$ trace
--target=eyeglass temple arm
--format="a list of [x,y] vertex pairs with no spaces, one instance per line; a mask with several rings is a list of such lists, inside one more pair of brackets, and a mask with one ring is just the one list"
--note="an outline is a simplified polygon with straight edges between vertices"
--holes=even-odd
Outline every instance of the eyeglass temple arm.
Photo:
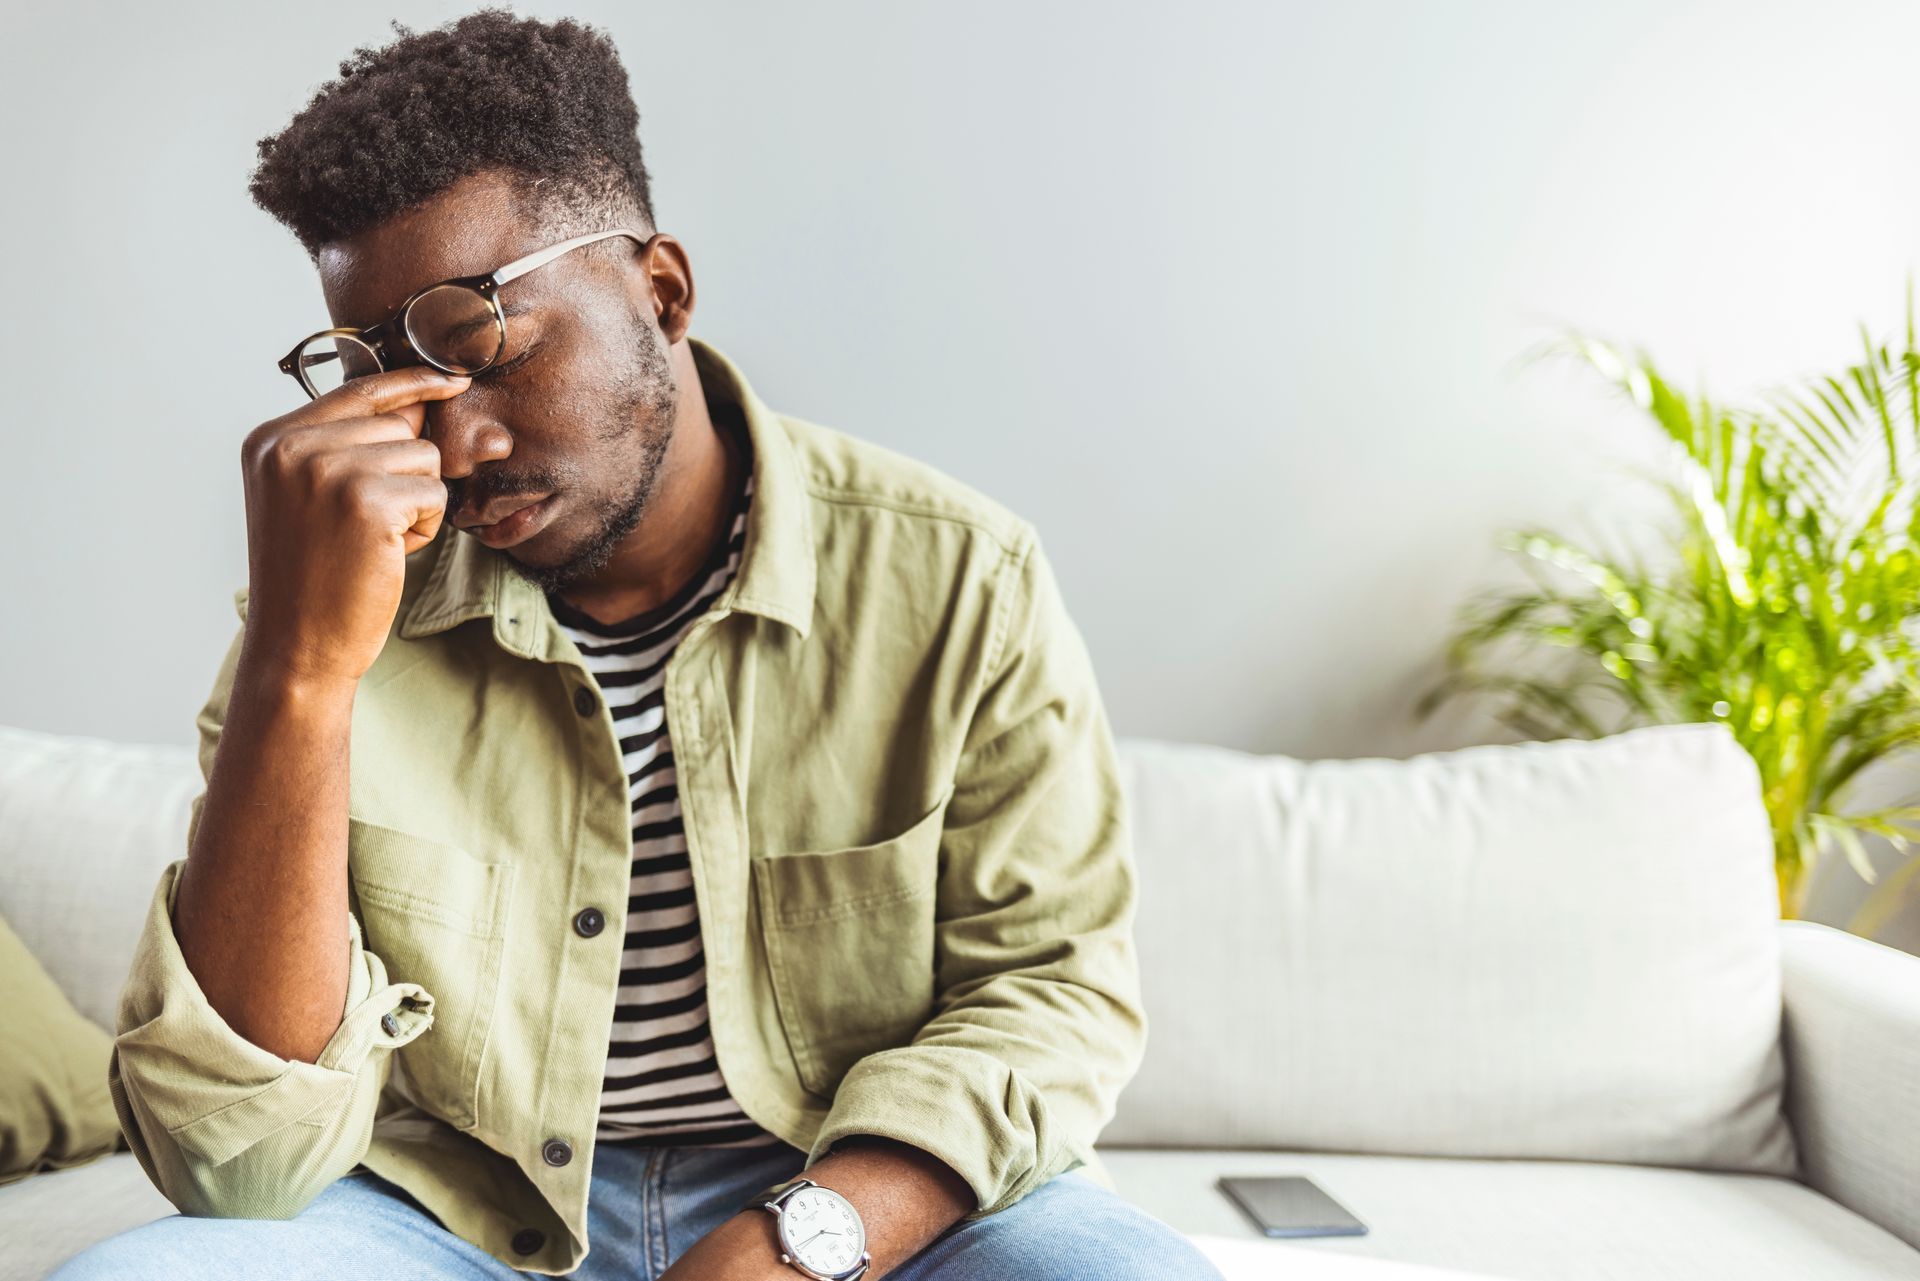
[[614,236],[625,235],[644,245],[645,239],[627,228],[584,234],[547,247],[505,265],[492,274],[496,284],[504,284],[545,264],[577,247]]

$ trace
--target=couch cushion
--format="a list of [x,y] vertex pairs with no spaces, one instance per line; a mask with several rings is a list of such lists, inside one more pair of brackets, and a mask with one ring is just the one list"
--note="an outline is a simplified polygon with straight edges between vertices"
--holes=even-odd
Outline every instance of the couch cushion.
[[175,1208],[157,1191],[132,1153],[118,1152],[77,1168],[39,1174],[0,1189],[0,1281],[37,1281],[75,1253],[110,1236],[175,1212]]
[[1149,1025],[1146,1059],[1102,1141],[1119,1145],[1254,1147],[1615,1161],[1791,1173],[1794,1152],[1782,1115],[1780,946],[1770,838],[1755,765],[1723,726],[1683,725],[1639,729],[1604,739],[1480,746],[1411,758],[1305,761],[1204,746],[1122,740],[1119,746],[1134,826],[1141,894],[1136,925]]
[[0,915],[0,1185],[29,1177],[38,1170],[69,1167],[95,1159],[124,1144],[107,1080],[112,1041],[104,1030],[80,1015]]
[[54,735],[0,726],[0,911],[80,1012],[111,1033],[120,992],[130,970],[134,947],[162,869],[184,855],[191,801],[204,787],[194,751],[186,747],[127,744],[83,737]]
[[[75,1170],[37,1176],[28,1182],[0,1189],[0,1275],[0,1281],[39,1281],[65,1260],[103,1239],[173,1213],[175,1209],[153,1189],[132,1154],[121,1154]],[[1286,1257],[1286,1281],[1465,1281],[1466,1274],[1364,1258],[1298,1251]],[[1272,1243],[1219,1236],[1197,1237],[1197,1244],[1219,1267],[1226,1281],[1267,1281],[1274,1276]]]
[[[1101,1155],[1120,1192],[1175,1228],[1197,1237],[1236,1238],[1273,1254],[1268,1277],[1300,1276],[1288,1251],[1301,1249],[1421,1263],[1491,1276],[1549,1281],[1698,1281],[1702,1278],[1738,1278],[1742,1281],[1920,1281],[1920,1254],[1883,1229],[1789,1178],[1566,1162],[1465,1160],[1316,1153],[1126,1151],[1101,1147]],[[1212,1185],[1220,1175],[1307,1174],[1370,1226],[1367,1236],[1294,1243],[1267,1242]]]

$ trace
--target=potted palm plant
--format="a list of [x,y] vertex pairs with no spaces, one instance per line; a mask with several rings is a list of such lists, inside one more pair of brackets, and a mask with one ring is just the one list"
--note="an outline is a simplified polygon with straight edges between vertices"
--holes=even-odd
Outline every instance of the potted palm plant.
[[[1772,827],[1783,915],[1799,916],[1812,868],[1836,850],[1874,886],[1848,928],[1874,934],[1920,882],[1911,842],[1920,832],[1920,804],[1857,808],[1848,803],[1862,772],[1920,743],[1920,503],[1920,363],[1910,286],[1903,342],[1878,344],[1862,330],[1863,358],[1838,373],[1800,380],[1737,407],[1679,393],[1646,354],[1576,334],[1536,352],[1570,355],[1637,407],[1641,418],[1670,442],[1672,468],[1648,479],[1665,490],[1668,518],[1652,551],[1608,552],[1537,527],[1511,531],[1501,539],[1527,573],[1524,589],[1490,591],[1467,603],[1448,648],[1445,675],[1419,699],[1422,719],[1447,699],[1472,691],[1492,698],[1495,715],[1529,738],[1594,737],[1642,723],[1717,721],[1728,725],[1758,764]],[[1878,878],[1861,837],[1878,833],[1908,857]]]

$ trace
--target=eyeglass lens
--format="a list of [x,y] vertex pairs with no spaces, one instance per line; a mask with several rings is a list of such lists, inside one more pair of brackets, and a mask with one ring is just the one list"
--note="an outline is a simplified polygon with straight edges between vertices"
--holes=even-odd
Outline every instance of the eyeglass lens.
[[[504,344],[504,332],[491,302],[475,290],[462,286],[437,286],[416,299],[403,317],[407,341],[420,356],[454,373],[471,373],[486,367],[496,360]],[[348,380],[377,372],[382,366],[371,346],[358,339],[344,335],[317,336],[302,346],[298,360],[316,395],[324,395]]]
[[297,357],[299,367],[315,395],[323,395],[335,389],[347,380],[377,372],[380,366],[374,351],[366,344],[353,337],[335,335],[312,338],[303,345]]
[[476,291],[462,286],[442,286],[432,289],[416,300],[405,317],[408,340],[417,352],[455,373],[471,373],[491,363],[497,356],[504,339],[493,305]]

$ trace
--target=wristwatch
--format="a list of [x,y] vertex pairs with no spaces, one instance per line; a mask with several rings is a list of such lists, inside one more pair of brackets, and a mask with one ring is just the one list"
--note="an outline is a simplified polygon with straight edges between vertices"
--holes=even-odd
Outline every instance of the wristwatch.
[[760,1206],[775,1215],[781,1260],[815,1281],[855,1281],[867,1272],[870,1262],[863,1223],[856,1209],[844,1196],[801,1176],[770,1189],[771,1197]]

